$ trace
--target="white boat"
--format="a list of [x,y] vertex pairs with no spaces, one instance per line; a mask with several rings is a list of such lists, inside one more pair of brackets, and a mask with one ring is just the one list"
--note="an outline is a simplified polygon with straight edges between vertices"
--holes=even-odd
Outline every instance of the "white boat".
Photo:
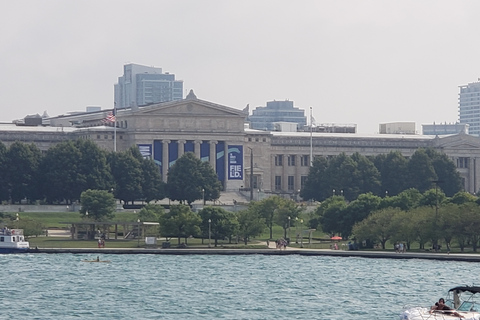
[[23,229],[14,229],[2,228],[0,231],[0,253],[18,253],[27,252],[29,248],[29,242],[25,240],[24,234],[23,233]]
[[[405,307],[403,311],[400,315],[400,320],[450,320],[455,319],[476,320],[480,320],[480,302],[475,302],[475,295],[480,293],[480,287],[474,286],[461,286],[450,289],[448,292],[447,298],[445,298],[445,304],[453,310],[433,310],[429,307]],[[477,300],[480,295],[478,295]]]

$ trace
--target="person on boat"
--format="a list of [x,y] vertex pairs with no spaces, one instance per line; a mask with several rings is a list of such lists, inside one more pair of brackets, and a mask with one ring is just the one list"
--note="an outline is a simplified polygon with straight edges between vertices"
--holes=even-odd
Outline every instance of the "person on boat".
[[455,316],[461,318],[465,318],[453,309],[445,305],[445,300],[442,298],[440,298],[438,302],[431,308],[434,311],[439,311],[443,313]]
[[99,256],[97,256],[96,261],[96,262],[100,262]]

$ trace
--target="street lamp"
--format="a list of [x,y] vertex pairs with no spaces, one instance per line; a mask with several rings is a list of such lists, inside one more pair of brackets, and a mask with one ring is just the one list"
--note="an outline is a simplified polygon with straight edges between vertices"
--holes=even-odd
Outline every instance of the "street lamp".
[[343,189],[339,192],[341,192],[341,196],[343,197]]
[[386,190],[385,193],[385,197],[388,197],[388,190]]
[[295,243],[299,244],[298,243],[298,236],[299,238],[298,229],[298,217],[295,218],[296,235],[296,241]]
[[140,219],[137,219],[137,247],[141,246],[139,245],[140,241]]
[[16,221],[20,220],[19,219],[19,213],[16,213]]
[[211,248],[211,219],[208,219],[209,227],[209,240],[208,247]]
[[289,240],[290,236],[290,232],[291,218],[292,217],[288,216],[288,235],[287,237]]
[[205,190],[206,189],[202,188],[202,194],[203,206],[205,206]]
[[332,196],[335,196],[335,189],[333,189],[332,192]]
[[303,248],[303,219],[300,220],[301,226],[301,246],[299,247]]

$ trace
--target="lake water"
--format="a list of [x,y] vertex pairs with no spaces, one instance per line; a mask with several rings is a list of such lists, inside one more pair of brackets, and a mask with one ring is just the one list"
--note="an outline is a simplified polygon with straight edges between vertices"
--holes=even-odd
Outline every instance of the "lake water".
[[3,315],[15,319],[248,319],[397,319],[404,305],[431,305],[454,286],[478,284],[477,278],[480,271],[480,264],[465,262],[448,262],[421,260],[370,259],[349,257],[240,255],[236,256],[210,255],[100,255],[101,260],[111,260],[111,263],[83,263],[82,259],[96,259],[95,255],[53,254],[22,254],[18,255],[0,255],[2,266],[0,273],[3,288],[0,292]]

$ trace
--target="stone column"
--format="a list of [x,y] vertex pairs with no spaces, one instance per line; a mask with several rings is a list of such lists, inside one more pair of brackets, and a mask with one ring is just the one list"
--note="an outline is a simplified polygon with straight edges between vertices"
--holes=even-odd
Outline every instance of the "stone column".
[[217,145],[218,141],[212,141],[214,140],[210,141],[210,145],[209,160],[210,164],[214,170],[215,172],[216,166],[216,143]]
[[178,157],[179,159],[182,155],[183,157],[185,146],[186,140],[178,140]]
[[201,140],[195,140],[194,143],[195,144],[194,151],[196,157],[200,159],[201,158],[200,147],[200,146],[202,142]]
[[165,182],[167,182],[167,175],[169,167],[168,160],[168,146],[171,141],[169,140],[163,140],[162,149],[162,180]]

